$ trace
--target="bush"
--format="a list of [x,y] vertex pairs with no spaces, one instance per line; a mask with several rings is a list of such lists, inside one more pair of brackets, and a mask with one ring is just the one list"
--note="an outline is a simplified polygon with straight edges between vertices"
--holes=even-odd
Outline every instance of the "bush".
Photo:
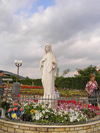
[[[55,85],[56,83],[59,88],[65,88],[63,87],[67,88],[72,89],[84,90],[87,83],[90,79],[89,76],[79,76],[77,77],[70,77],[64,78],[62,77],[56,78]],[[42,86],[42,84],[41,79],[23,79],[25,80],[20,80],[20,83],[26,85],[32,85],[32,81],[33,81],[35,86]],[[96,79],[97,82],[100,87],[100,76],[97,76]]]
[[41,79],[22,79],[24,80],[20,80],[20,83],[24,85],[32,85],[32,81],[33,82],[35,86],[42,86],[42,84]]
[[86,84],[89,80],[89,77],[83,77],[79,76],[81,77],[73,77],[61,78],[57,79],[60,81],[56,81],[56,82],[59,87],[62,87],[65,88],[63,87],[71,89],[76,89],[80,90],[81,89],[85,89]]

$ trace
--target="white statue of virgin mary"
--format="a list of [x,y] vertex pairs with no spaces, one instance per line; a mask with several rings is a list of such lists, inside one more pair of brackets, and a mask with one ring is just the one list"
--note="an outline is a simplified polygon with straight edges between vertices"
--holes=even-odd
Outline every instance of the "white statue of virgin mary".
[[52,51],[52,48],[50,44],[46,44],[45,49],[45,54],[40,62],[40,68],[42,76],[42,83],[44,90],[44,94],[43,98],[53,98],[55,97],[54,82],[56,77],[57,67],[57,61],[55,56]]

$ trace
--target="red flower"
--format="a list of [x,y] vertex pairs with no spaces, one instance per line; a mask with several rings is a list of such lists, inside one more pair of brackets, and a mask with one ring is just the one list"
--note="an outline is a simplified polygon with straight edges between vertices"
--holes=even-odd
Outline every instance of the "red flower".
[[94,107],[96,108],[96,110],[100,109],[97,107],[99,106]]
[[60,103],[60,100],[58,100],[58,103]]
[[34,102],[38,102],[38,100],[34,100]]
[[9,109],[8,112],[11,112],[12,110],[13,109]]
[[14,103],[14,106],[17,106],[18,104],[19,103]]
[[15,107],[13,110],[15,111],[19,109]]
[[20,111],[23,111],[25,109],[20,109]]
[[18,94],[18,97],[20,97],[20,94]]
[[92,108],[93,106],[88,104],[88,108]]

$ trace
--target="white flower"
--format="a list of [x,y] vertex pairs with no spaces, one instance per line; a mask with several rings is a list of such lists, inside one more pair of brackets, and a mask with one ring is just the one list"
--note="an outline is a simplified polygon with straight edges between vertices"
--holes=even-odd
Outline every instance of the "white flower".
[[45,114],[45,111],[43,109],[42,113]]
[[46,115],[45,118],[48,118],[48,115]]
[[83,117],[84,117],[82,113],[81,115]]
[[49,113],[50,111],[47,109],[44,111]]
[[42,105],[42,108],[45,108],[45,105]]
[[64,111],[64,115],[68,114],[68,111]]
[[67,119],[67,117],[63,117],[65,118],[66,121]]
[[77,121],[80,121],[80,119],[77,119]]
[[35,115],[35,119],[38,120],[40,119],[39,115]]
[[35,118],[35,116],[32,116],[33,121]]
[[70,117],[70,122],[74,122],[74,118],[72,117]]
[[27,103],[23,106],[27,106],[29,104]]

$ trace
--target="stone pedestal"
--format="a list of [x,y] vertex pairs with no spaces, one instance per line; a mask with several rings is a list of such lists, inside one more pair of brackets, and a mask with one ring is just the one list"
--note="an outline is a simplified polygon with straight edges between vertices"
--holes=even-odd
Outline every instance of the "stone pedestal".
[[38,102],[39,103],[43,105],[44,103],[44,105],[48,105],[49,108],[53,108],[57,106],[58,102],[58,100],[56,99],[50,99],[46,98],[48,99],[42,97]]
[[11,93],[12,98],[18,98],[18,94],[20,94],[20,83],[18,82],[14,82],[12,88],[12,95]]

